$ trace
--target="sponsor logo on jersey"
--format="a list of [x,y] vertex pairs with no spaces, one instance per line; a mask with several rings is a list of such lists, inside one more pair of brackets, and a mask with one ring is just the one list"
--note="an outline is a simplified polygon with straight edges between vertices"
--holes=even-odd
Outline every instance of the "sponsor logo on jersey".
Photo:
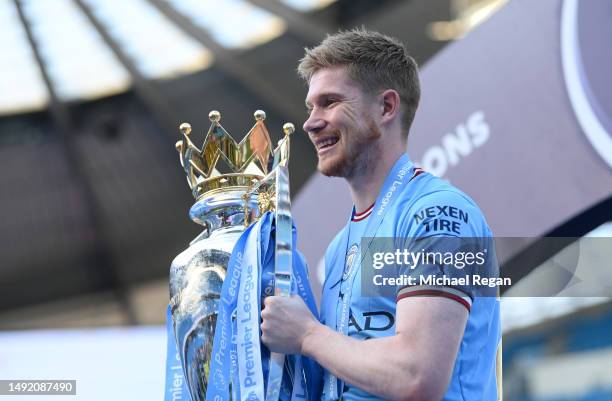
[[446,232],[458,235],[461,235],[461,227],[463,223],[468,223],[469,219],[468,213],[457,207],[446,205],[436,205],[422,209],[413,216],[415,220],[416,224],[420,224],[424,226],[426,233],[437,232]]
[[385,311],[371,311],[359,313],[357,317],[355,317],[351,309],[349,320],[349,327],[353,326],[357,331],[358,333],[364,331],[385,331],[391,329],[394,325],[395,319],[392,313]]

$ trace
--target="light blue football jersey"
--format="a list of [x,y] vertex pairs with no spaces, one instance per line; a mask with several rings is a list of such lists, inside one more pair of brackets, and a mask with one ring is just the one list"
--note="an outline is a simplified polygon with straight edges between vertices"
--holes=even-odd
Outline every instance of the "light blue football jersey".
[[[395,314],[397,301],[405,297],[424,295],[448,297],[460,303],[468,309],[469,316],[444,401],[479,400],[493,401],[498,400],[496,368],[496,356],[501,337],[499,301],[495,296],[478,294],[470,285],[441,286],[437,285],[399,285],[392,293],[385,296],[367,296],[363,293],[361,265],[362,254],[370,249],[362,236],[394,238],[400,245],[411,246],[416,238],[429,238],[439,242],[454,238],[491,238],[492,234],[480,210],[471,198],[445,181],[414,167],[406,154],[398,160],[392,171],[397,171],[400,163],[410,168],[405,185],[400,187],[393,202],[385,202],[386,194],[394,187],[393,180],[388,178],[378,199],[366,218],[355,219],[355,210],[345,227],[334,239],[326,252],[326,273],[321,304],[321,319],[323,323],[356,339],[363,340],[395,335]],[[337,388],[344,401],[371,401],[380,399],[351,385],[339,383]],[[324,382],[322,400],[328,400],[333,390]],[[368,226],[369,220],[383,218],[377,227]],[[441,272],[450,276],[463,273],[449,269]],[[488,260],[497,267],[493,248]],[[411,273],[418,273],[424,266],[418,266]],[[348,319],[343,315],[348,312]]]

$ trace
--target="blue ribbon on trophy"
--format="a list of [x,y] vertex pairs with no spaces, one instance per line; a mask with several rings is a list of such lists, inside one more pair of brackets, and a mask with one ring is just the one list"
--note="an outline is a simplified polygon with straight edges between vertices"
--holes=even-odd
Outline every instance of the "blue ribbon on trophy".
[[[273,151],[268,133],[264,123],[265,113],[256,111],[254,126],[239,144],[219,125],[220,113],[213,111],[209,115],[212,124],[200,150],[190,140],[191,127],[187,124],[181,124],[182,140],[177,143],[181,162],[196,201],[190,211],[191,218],[206,228],[192,241],[189,248],[174,259],[171,269],[170,292],[171,297],[167,318],[168,341],[165,400],[222,401],[315,401],[321,374],[316,362],[306,357],[271,353],[260,342],[260,316],[263,297],[273,294],[287,296],[294,294],[300,295],[316,317],[317,312],[304,259],[296,249],[296,230],[291,221],[287,164],[289,153],[289,135],[294,131],[293,124],[284,124],[285,136]],[[221,158],[231,171],[223,175],[216,167]]]
[[177,401],[190,400],[188,391],[183,372],[180,356],[177,350],[171,314],[171,307],[168,305],[166,318],[167,344],[166,371],[165,391],[164,400],[167,401]]

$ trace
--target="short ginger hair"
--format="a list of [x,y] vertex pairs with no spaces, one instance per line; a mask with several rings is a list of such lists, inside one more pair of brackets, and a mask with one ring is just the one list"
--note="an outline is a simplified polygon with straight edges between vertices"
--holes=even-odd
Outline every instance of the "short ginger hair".
[[300,77],[309,83],[313,75],[321,69],[340,67],[346,67],[350,78],[360,85],[367,94],[373,95],[388,89],[396,90],[400,96],[402,117],[402,132],[406,137],[413,121],[420,98],[420,88],[417,63],[408,53],[404,45],[398,40],[380,33],[360,28],[340,32],[326,37],[321,44],[313,48],[305,48],[305,56],[300,60],[297,70]]

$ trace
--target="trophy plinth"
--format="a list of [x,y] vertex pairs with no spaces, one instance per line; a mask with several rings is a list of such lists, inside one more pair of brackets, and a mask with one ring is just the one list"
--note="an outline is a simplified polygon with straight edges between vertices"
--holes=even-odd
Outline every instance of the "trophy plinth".
[[[180,128],[182,138],[176,145],[189,185],[196,200],[189,213],[192,220],[203,226],[203,231],[191,242],[189,247],[173,260],[170,271],[170,302],[176,342],[189,390],[193,401],[205,401],[220,295],[230,257],[236,242],[247,226],[255,221],[264,213],[275,208],[274,194],[277,189],[273,174],[277,166],[286,166],[289,154],[289,136],[293,131],[293,125],[284,125],[285,136],[273,151],[268,132],[264,124],[265,112],[255,111],[255,125],[240,143],[236,143],[220,124],[220,114],[214,110],[208,115],[212,123],[201,149],[194,145],[191,139],[191,125],[183,123]],[[217,168],[220,159],[231,171],[223,172]]]

